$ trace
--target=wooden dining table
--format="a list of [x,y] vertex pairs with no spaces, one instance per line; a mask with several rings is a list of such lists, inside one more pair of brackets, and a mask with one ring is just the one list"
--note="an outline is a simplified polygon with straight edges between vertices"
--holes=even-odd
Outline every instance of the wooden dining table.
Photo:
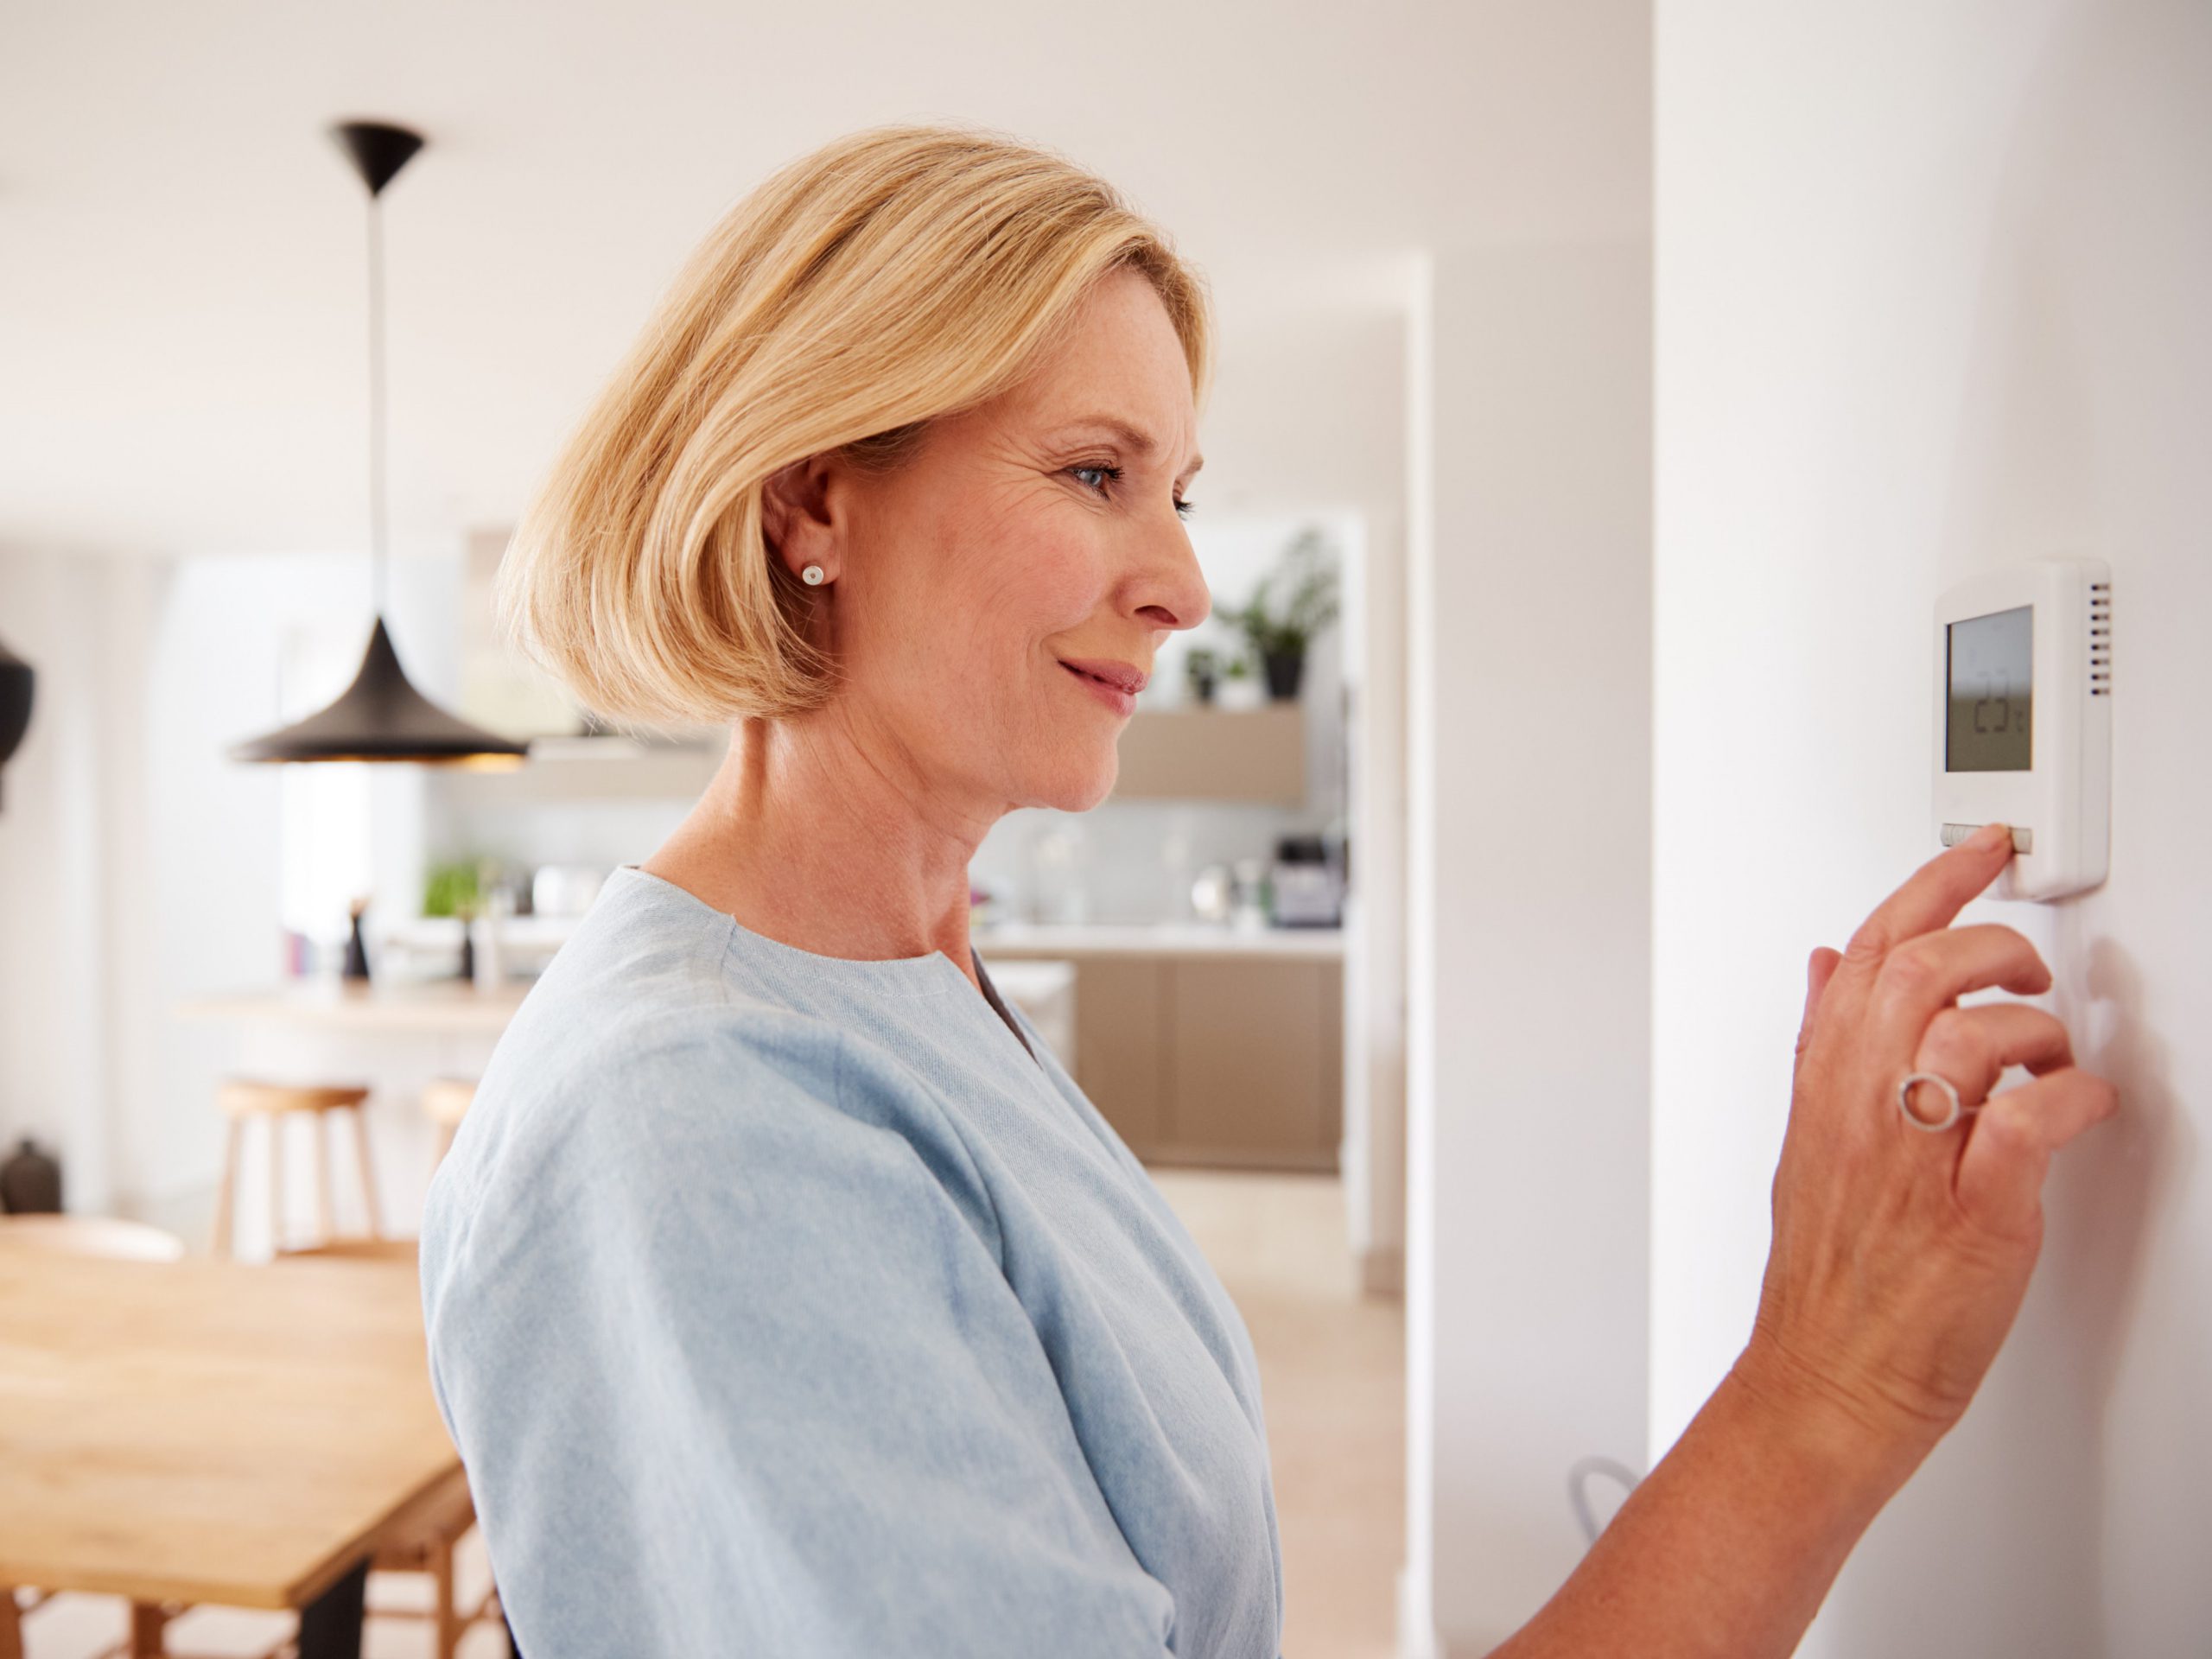
[[165,1604],[297,1610],[300,1659],[359,1659],[365,1574],[378,1539],[457,1478],[461,1465],[430,1393],[416,1271],[411,1260],[296,1259],[265,1266],[205,1260],[150,1263],[0,1249],[0,1659],[20,1659],[22,1644],[12,1587],[112,1593],[133,1603],[133,1650],[159,1653]]

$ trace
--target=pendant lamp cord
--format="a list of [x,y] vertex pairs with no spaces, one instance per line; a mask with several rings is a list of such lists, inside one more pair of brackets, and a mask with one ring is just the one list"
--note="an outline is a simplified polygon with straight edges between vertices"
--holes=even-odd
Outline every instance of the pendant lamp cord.
[[385,496],[385,397],[384,357],[384,280],[379,194],[371,194],[368,203],[370,425],[370,495],[372,573],[372,607],[375,618],[383,620],[386,601],[387,531]]

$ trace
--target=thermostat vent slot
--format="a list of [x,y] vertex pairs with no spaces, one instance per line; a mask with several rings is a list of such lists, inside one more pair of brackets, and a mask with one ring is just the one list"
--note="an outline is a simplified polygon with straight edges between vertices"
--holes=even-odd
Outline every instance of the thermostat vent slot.
[[2109,583],[2091,583],[2088,626],[2090,696],[2110,696],[2112,660],[2111,630],[2112,605]]

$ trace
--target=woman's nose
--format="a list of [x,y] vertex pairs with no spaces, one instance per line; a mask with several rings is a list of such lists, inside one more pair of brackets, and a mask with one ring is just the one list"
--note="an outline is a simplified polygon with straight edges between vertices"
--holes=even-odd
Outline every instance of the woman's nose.
[[1193,628],[1206,619],[1211,609],[1211,594],[1186,530],[1179,516],[1165,529],[1159,543],[1160,564],[1149,576],[1140,613],[1156,627],[1179,630]]

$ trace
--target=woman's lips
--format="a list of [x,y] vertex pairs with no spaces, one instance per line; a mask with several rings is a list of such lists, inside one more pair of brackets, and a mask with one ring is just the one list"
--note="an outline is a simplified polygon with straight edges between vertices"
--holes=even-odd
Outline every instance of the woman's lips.
[[1143,690],[1146,674],[1119,661],[1063,661],[1059,664],[1077,679],[1084,688],[1117,715],[1128,715],[1137,708],[1137,691]]

